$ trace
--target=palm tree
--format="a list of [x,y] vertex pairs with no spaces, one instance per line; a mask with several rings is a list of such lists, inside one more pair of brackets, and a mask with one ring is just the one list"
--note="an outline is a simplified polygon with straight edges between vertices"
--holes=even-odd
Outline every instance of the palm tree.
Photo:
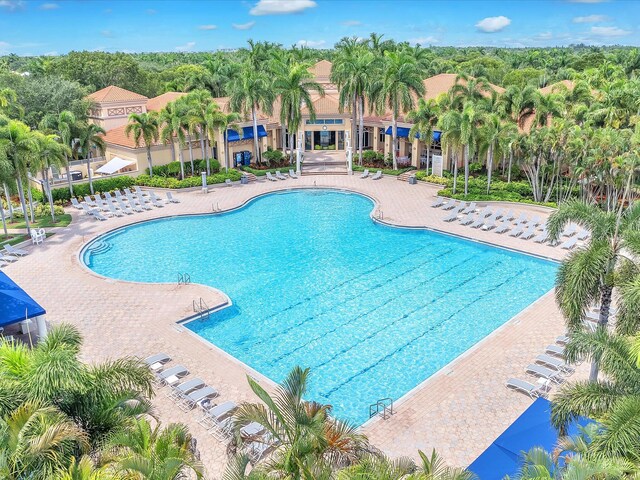
[[258,135],[258,110],[260,109],[269,116],[272,112],[274,97],[274,92],[269,77],[265,74],[255,69],[249,64],[245,64],[241,73],[238,79],[230,85],[230,106],[233,111],[241,112],[245,115],[251,114],[251,118],[253,123],[254,153],[257,163],[261,165],[261,160]]
[[283,66],[276,77],[273,84],[274,91],[280,96],[281,110],[281,120],[286,129],[289,133],[290,155],[290,161],[293,162],[293,145],[292,138],[298,130],[302,119],[302,111],[303,105],[307,107],[311,120],[315,119],[315,112],[311,96],[312,91],[324,96],[324,90],[321,85],[314,80],[306,64],[294,63],[295,64]]
[[[558,210],[551,215],[547,223],[549,234],[552,241],[557,241],[566,225],[573,222],[581,226],[591,232],[590,240],[585,246],[572,251],[563,261],[559,269],[556,281],[556,301],[567,320],[570,330],[575,331],[580,330],[587,311],[593,303],[599,305],[600,310],[598,324],[598,330],[605,330],[609,321],[610,311],[616,282],[628,266],[627,254],[640,255],[640,242],[636,233],[640,227],[640,202],[636,202],[625,209],[623,201],[617,211],[604,211],[598,206],[578,200],[569,200],[559,206]],[[590,377],[591,381],[597,381],[599,358],[595,355],[592,364]],[[626,191],[631,189],[633,173],[630,173]]]
[[74,449],[86,450],[88,446],[86,435],[76,426],[72,420],[54,407],[44,407],[34,403],[25,403],[0,420],[0,477],[10,480],[28,479],[41,480],[55,478],[67,465]]
[[235,442],[240,443],[248,439],[243,438],[240,431],[243,426],[254,421],[258,422],[266,428],[274,452],[268,463],[259,467],[268,472],[293,478],[317,478],[310,473],[317,470],[325,472],[327,468],[342,467],[352,464],[369,448],[365,437],[357,433],[355,428],[330,416],[331,407],[303,400],[307,390],[309,370],[295,367],[272,396],[249,376],[248,381],[251,388],[262,403],[246,403],[240,406],[234,416]]
[[159,136],[159,126],[158,117],[156,112],[151,112],[139,114],[135,113],[129,115],[129,122],[124,130],[128,138],[132,134],[137,148],[139,148],[142,140],[146,149],[150,177],[153,176],[153,166],[151,152],[151,148],[154,143],[158,142]]
[[220,112],[218,124],[219,129],[223,132],[224,149],[225,157],[225,172],[228,172],[229,166],[230,165],[228,141],[228,130],[233,130],[239,133],[241,130],[238,123],[241,119],[240,115],[236,112],[232,112],[228,113]]
[[179,147],[179,155],[181,179],[184,179],[184,162],[182,148],[184,141],[184,131],[182,127],[182,120],[183,114],[180,109],[179,105],[174,102],[170,102],[159,112],[158,119],[160,126],[160,137],[163,143],[170,145],[171,149],[172,161],[175,161],[175,142],[174,137],[178,139]]
[[116,432],[105,443],[106,458],[116,472],[124,474],[128,478],[142,478],[152,480],[175,480],[188,477],[191,473],[198,478],[203,478],[203,467],[192,448],[192,438],[185,426],[180,424],[171,424],[163,429],[159,424],[154,427],[145,419],[139,418],[126,430]]
[[486,151],[487,157],[486,163],[487,167],[487,194],[490,194],[493,166],[495,157],[503,154],[502,149],[505,143],[504,139],[509,137],[517,130],[514,124],[510,123],[505,123],[496,113],[491,113],[486,115],[480,128],[479,136],[482,149]]
[[105,130],[101,127],[92,123],[82,123],[77,125],[78,131],[78,140],[74,146],[76,156],[80,156],[86,159],[88,176],[91,194],[94,194],[93,181],[91,170],[91,161],[93,150],[95,149],[102,155],[104,155],[106,145],[103,136],[105,134]]
[[522,88],[513,85],[508,87],[506,91],[499,98],[500,107],[500,112],[517,124],[520,129],[524,127],[526,120],[535,112],[535,100],[537,92],[535,88],[528,85]]
[[451,88],[449,93],[452,98],[452,107],[462,111],[468,102],[476,103],[482,100],[487,95],[491,94],[493,90],[491,86],[487,80],[483,78],[474,78],[463,74],[461,74],[456,77],[456,82]]
[[39,132],[34,132],[36,143],[36,159],[37,163],[35,166],[41,170],[45,188],[45,192],[48,198],[52,220],[55,224],[55,209],[48,176],[50,168],[55,165],[60,166],[65,165],[65,154],[70,154],[70,149],[66,146],[58,142],[56,135],[46,135]]
[[[12,169],[11,164],[6,156],[0,155],[0,180],[4,185],[4,191],[6,199],[7,207],[9,210],[10,215],[11,213],[11,202],[5,182],[12,177]],[[8,237],[8,232],[7,227],[4,206],[0,191],[0,219],[2,220],[4,235]]]
[[208,129],[207,122],[207,110],[214,101],[208,92],[204,90],[197,90],[192,92],[186,97],[189,107],[187,121],[188,127],[188,131],[200,141],[201,152],[203,157],[206,161],[207,167],[207,174],[210,175],[210,157],[208,153],[207,146],[208,137],[207,134]]
[[451,153],[453,158],[454,172],[454,178],[453,182],[452,193],[455,194],[457,189],[458,165],[458,155],[463,148],[462,137],[462,116],[460,112],[454,109],[449,109],[439,120],[438,124],[442,131],[441,142],[447,153]]
[[[71,148],[73,137],[72,133],[76,126],[77,121],[75,115],[71,112],[66,110],[61,112],[56,116],[52,115],[48,115],[44,117],[39,126],[40,130],[50,130],[57,135],[60,142],[65,146]],[[73,196],[73,189],[69,163],[70,155],[65,153],[66,169],[66,174],[70,195]]]
[[414,97],[421,97],[425,92],[421,71],[412,56],[402,52],[386,51],[381,79],[372,89],[372,98],[375,98],[378,105],[378,110],[382,110],[385,104],[392,112],[392,150],[393,168],[397,170],[397,126],[398,116],[412,109],[414,104]]
[[439,111],[437,102],[433,99],[425,100],[419,99],[417,108],[407,114],[407,121],[414,124],[410,131],[410,139],[418,135],[424,142],[427,150],[426,173],[428,174],[430,163],[430,151],[433,140],[434,132],[438,122],[438,117]]
[[37,147],[35,136],[28,126],[21,122],[10,120],[5,117],[0,117],[0,162],[7,161],[16,183],[21,204],[27,231],[27,235],[31,234],[30,224],[25,199],[23,185],[23,180],[27,175],[29,164],[34,158],[34,153]]

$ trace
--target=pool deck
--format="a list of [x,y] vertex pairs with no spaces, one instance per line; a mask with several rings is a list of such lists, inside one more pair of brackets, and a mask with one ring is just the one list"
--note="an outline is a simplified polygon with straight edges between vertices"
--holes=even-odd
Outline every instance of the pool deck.
[[[31,254],[2,269],[47,309],[47,320],[53,324],[68,322],[78,326],[84,336],[83,359],[93,362],[130,354],[145,356],[162,351],[173,355],[173,364],[184,364],[196,376],[215,386],[221,393],[218,401],[256,401],[246,382],[246,374],[256,375],[242,364],[218,349],[200,340],[175,322],[193,314],[192,301],[201,298],[211,307],[225,303],[228,298],[219,291],[202,285],[142,284],[105,279],[91,272],[80,263],[78,255],[84,244],[101,233],[139,221],[180,214],[210,213],[214,207],[224,210],[238,207],[257,195],[298,187],[327,187],[351,190],[368,195],[375,200],[384,222],[405,227],[426,227],[548,258],[559,260],[566,252],[560,249],[442,221],[447,212],[429,207],[439,187],[426,184],[410,185],[391,176],[375,181],[354,176],[318,176],[274,182],[263,180],[248,185],[212,188],[207,195],[197,191],[175,193],[181,203],[99,223],[70,208],[74,221],[70,226],[59,230],[42,245],[28,248]],[[396,403],[396,414],[387,420],[378,418],[364,424],[363,431],[375,445],[393,457],[403,455],[416,457],[418,448],[428,452],[434,447],[450,465],[465,466],[483,451],[532,401],[525,395],[507,390],[504,383],[508,377],[527,378],[523,369],[565,330],[563,321],[550,292]],[[196,438],[209,478],[219,478],[227,460],[225,446],[210,436],[197,423],[198,411],[183,413],[159,390],[152,403],[162,422],[181,422],[187,424]],[[517,213],[537,214],[545,219],[551,210],[535,206],[507,205]],[[572,378],[585,378],[587,366],[582,366]],[[272,385],[269,380],[255,375],[268,388]]]

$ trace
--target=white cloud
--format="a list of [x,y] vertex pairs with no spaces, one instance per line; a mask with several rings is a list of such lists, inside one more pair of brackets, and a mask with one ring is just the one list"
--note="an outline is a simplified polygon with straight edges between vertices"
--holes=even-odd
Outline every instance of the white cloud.
[[217,25],[213,25],[209,24],[207,25],[200,25],[198,28],[199,30],[208,31],[214,30],[218,28]]
[[39,6],[39,8],[42,10],[54,10],[60,8],[60,7],[58,4],[54,3],[45,3]]
[[299,40],[296,44],[296,45],[311,48],[319,48],[325,45],[327,41],[323,40],[319,40],[317,41],[311,40]]
[[487,17],[480,21],[475,25],[477,29],[483,32],[487,33],[491,33],[498,32],[502,30],[511,24],[511,20],[504,16],[497,16],[495,17]]
[[0,8],[4,9],[11,12],[15,12],[15,11],[24,9],[26,5],[24,1],[22,0],[0,0]]
[[184,52],[192,50],[195,47],[196,43],[197,42],[190,41],[192,42],[187,42],[186,44],[178,46],[175,47],[175,50],[180,52]]
[[316,0],[260,0],[252,8],[249,13],[256,16],[284,14],[299,13],[309,8],[313,8],[317,6]]
[[100,34],[104,37],[109,38],[113,38],[114,36],[113,32],[110,30],[105,29],[105,30],[100,31]]
[[237,30],[248,30],[252,28],[255,24],[255,21],[253,21],[243,24],[232,24],[232,27]]
[[430,45],[434,44],[439,43],[439,39],[433,36],[428,36],[426,37],[421,37],[410,39],[409,38],[409,43],[411,44]]
[[57,56],[59,55],[58,51],[54,51],[56,50],[52,51],[46,52],[42,55],[47,56]]
[[362,25],[362,22],[357,20],[346,20],[348,21],[343,21],[342,24],[344,26],[357,26]]
[[572,23],[592,23],[605,22],[609,20],[609,19],[610,18],[605,15],[590,15],[586,16],[582,16],[574,17],[572,21],[574,22]]
[[624,30],[618,27],[612,26],[605,27],[599,26],[594,26],[590,28],[590,33],[594,35],[606,37],[615,37],[629,35],[631,31]]
[[547,40],[553,38],[553,33],[549,31],[545,32],[542,32],[536,35],[535,38],[541,40]]

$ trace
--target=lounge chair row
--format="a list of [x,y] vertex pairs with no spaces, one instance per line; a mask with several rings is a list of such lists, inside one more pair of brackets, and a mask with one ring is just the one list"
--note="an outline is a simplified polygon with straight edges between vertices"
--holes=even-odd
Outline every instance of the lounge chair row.
[[[166,396],[175,401],[178,407],[186,412],[197,408],[203,415],[198,421],[212,436],[223,442],[229,441],[233,436],[235,424],[233,415],[239,406],[232,400],[217,404],[212,400],[220,395],[214,387],[208,385],[200,378],[185,378],[189,373],[188,369],[182,365],[168,366],[172,359],[164,352],[145,358],[144,362],[155,375],[157,383],[163,387],[169,387]],[[264,426],[256,422],[252,422],[239,429],[243,441],[243,448],[254,463],[261,459],[274,445],[273,439]]]
[[28,255],[28,252],[25,250],[17,248],[8,244],[4,246],[3,251],[0,251],[0,268],[10,263],[14,263],[21,257]]
[[279,170],[275,172],[275,176],[270,173],[272,172],[266,172],[266,176],[269,181],[273,181],[277,182],[279,180],[285,180],[288,178],[297,179],[298,175],[295,173],[293,169],[289,169],[289,173],[283,175]]
[[[378,180],[383,177],[382,176],[383,174],[381,170],[378,170],[374,175],[370,177],[373,180]],[[361,179],[368,178],[370,175],[369,169],[365,169],[361,175]]]
[[146,210],[152,210],[152,206],[158,208],[162,208],[165,203],[179,203],[179,200],[172,196],[171,192],[167,192],[167,196],[166,200],[160,198],[152,191],[148,192],[144,192],[137,186],[135,186],[135,194],[126,188],[122,194],[118,189],[114,193],[114,198],[109,191],[104,193],[104,198],[99,194],[94,195],[93,199],[88,195],[84,197],[84,201],[79,202],[75,197],[71,199],[72,205],[78,209],[100,221],[107,220],[107,217],[120,217],[142,212]]

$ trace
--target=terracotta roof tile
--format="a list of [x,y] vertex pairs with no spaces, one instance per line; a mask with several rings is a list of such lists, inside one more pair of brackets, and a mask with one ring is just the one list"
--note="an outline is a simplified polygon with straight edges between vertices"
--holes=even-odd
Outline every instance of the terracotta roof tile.
[[125,101],[137,101],[135,100],[145,101],[149,99],[145,96],[141,95],[116,86],[111,85],[91,94],[87,97],[98,103],[103,103]]
[[[444,93],[447,93],[456,83],[457,74],[449,74],[443,73],[428,78],[423,81],[426,91],[425,99],[435,99]],[[499,93],[503,93],[505,89],[497,85],[489,84],[493,89]],[[459,83],[466,84],[466,81],[461,79]]]
[[148,100],[146,106],[148,111],[158,111],[165,107],[168,103],[172,102],[187,94],[183,92],[167,92],[156,97],[152,98]]
[[[126,134],[125,131],[127,124],[115,128],[107,131],[103,138],[106,144],[111,144],[121,146],[133,149],[140,148],[144,148],[144,144],[141,139],[140,147],[136,147],[134,139],[132,134],[129,138]],[[156,145],[160,145],[163,143],[159,141],[153,144]]]

